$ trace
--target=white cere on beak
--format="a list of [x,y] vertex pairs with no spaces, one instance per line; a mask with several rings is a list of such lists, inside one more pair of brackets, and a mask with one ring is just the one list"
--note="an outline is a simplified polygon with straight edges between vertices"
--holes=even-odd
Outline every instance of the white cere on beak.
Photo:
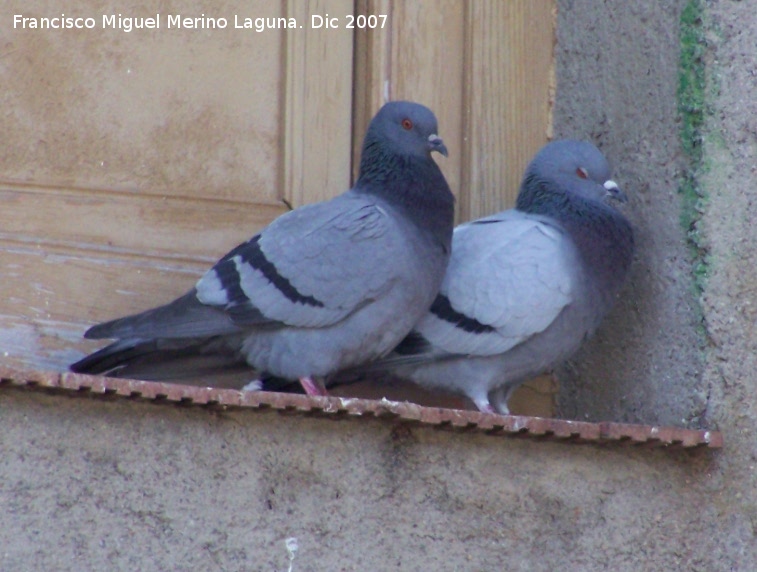
[[603,185],[606,190],[609,191],[617,191],[619,188],[617,184],[617,183],[612,180],[606,180]]
[[446,157],[448,156],[448,151],[441,138],[437,134],[433,133],[428,136],[429,148],[433,151],[439,152],[441,154]]

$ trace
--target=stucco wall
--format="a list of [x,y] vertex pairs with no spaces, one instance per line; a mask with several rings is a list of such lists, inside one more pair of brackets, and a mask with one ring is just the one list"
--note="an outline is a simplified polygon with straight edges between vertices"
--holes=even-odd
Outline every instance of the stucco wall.
[[639,555],[656,556],[663,571],[687,557],[677,545],[687,527],[707,533],[704,547],[698,537],[689,538],[699,555],[717,550],[717,509],[696,488],[710,469],[705,455],[548,443],[404,426],[376,420],[327,420],[252,411],[225,412],[117,400],[113,402],[7,391],[0,402],[3,453],[0,524],[0,570],[174,570],[285,571],[289,565],[285,539],[298,539],[293,571],[440,570],[600,570],[610,563],[615,570],[639,570]]
[[702,386],[703,340],[697,335],[698,304],[692,276],[692,260],[680,220],[682,201],[678,186],[688,164],[681,148],[677,98],[679,51],[679,16],[684,2],[594,2],[589,0],[559,2],[557,93],[554,118],[556,136],[593,139],[614,165],[614,178],[630,197],[624,211],[634,224],[637,251],[628,286],[594,340],[561,372],[560,412],[564,416],[581,419],[624,421],[694,426],[702,424],[707,395]]
[[[568,416],[717,427],[725,433],[726,446],[720,453],[645,450],[535,442],[440,431],[379,421],[335,421],[257,412],[223,412],[126,401],[107,402],[14,391],[0,392],[0,570],[278,570],[441,570],[752,570],[757,568],[755,525],[757,515],[755,379],[757,248],[755,186],[755,85],[757,20],[750,2],[708,2],[701,15],[702,58],[708,76],[702,158],[692,165],[679,137],[677,90],[681,1],[644,2],[560,0],[555,134],[593,137],[616,165],[616,179],[632,197],[627,210],[637,228],[639,251],[630,285],[601,335],[561,374],[561,409]],[[677,189],[688,168],[708,200],[698,206],[695,228],[683,228],[679,217],[687,199]],[[296,537],[299,549],[291,563],[284,541]],[[704,267],[704,280],[694,282],[692,268],[698,260]],[[687,244],[687,231],[696,230],[696,248]]]

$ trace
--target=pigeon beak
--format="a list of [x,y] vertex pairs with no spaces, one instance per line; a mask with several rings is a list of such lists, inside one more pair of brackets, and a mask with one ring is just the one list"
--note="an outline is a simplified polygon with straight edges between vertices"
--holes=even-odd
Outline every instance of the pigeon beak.
[[430,152],[436,151],[443,155],[443,156],[448,157],[448,151],[442,139],[436,134],[431,134],[428,138],[428,144]]
[[607,180],[603,185],[606,190],[609,197],[618,201],[622,203],[627,203],[628,199],[627,195],[623,192],[613,180]]

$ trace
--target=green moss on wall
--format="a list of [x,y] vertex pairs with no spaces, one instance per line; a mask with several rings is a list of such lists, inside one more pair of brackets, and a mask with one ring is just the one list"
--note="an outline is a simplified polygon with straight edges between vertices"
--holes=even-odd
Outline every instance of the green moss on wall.
[[678,105],[681,143],[687,158],[687,165],[682,176],[679,189],[683,197],[680,221],[687,235],[693,258],[694,287],[699,295],[703,291],[707,273],[707,264],[706,253],[697,226],[706,203],[706,196],[698,181],[706,166],[704,161],[702,140],[706,113],[706,72],[705,63],[706,45],[705,28],[703,20],[704,6],[703,0],[690,0],[683,10],[680,21],[680,42],[681,46],[679,66]]

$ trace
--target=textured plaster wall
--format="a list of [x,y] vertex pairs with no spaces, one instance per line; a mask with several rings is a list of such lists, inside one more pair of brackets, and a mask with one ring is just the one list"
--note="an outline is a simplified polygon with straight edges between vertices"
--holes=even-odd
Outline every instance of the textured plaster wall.
[[[703,455],[545,443],[405,426],[378,421],[333,421],[250,411],[220,413],[199,409],[120,401],[108,402],[15,392],[4,394],[0,406],[3,421],[0,511],[0,570],[146,570],[287,571],[286,538],[298,539],[293,571],[444,570],[520,570],[525,572],[563,570],[674,570],[680,562],[690,562],[690,549],[707,560],[719,547],[717,510],[702,493],[678,494],[705,479],[709,468]],[[654,556],[656,564],[639,568],[639,561]],[[692,527],[702,534],[686,536]]]
[[[726,446],[720,453],[660,451],[561,445],[440,431],[376,421],[334,421],[256,412],[221,412],[125,401],[106,402],[12,391],[0,394],[0,570],[288,570],[412,570],[631,571],[646,570],[747,571],[757,569],[757,452],[755,292],[757,261],[755,148],[757,141],[755,85],[757,22],[752,2],[711,1],[701,6],[701,61],[707,71],[706,114],[701,133],[704,153],[699,164],[690,165],[680,142],[676,100],[681,2],[559,1],[558,84],[555,112],[556,135],[593,137],[616,165],[616,178],[633,197],[626,208],[638,230],[639,252],[625,296],[595,341],[561,373],[561,409],[569,416],[718,427],[725,433]],[[686,199],[676,191],[689,167],[706,199],[693,229],[684,229],[678,220]],[[691,271],[697,258],[706,265],[702,294],[696,292]],[[284,541],[296,537],[299,549],[291,562]],[[686,242],[688,230],[697,231],[697,251]]]
[[686,234],[679,222],[682,206],[679,185],[686,163],[680,146],[677,101],[679,50],[678,20],[684,2],[597,2],[590,0],[567,0],[559,3],[557,93],[554,115],[555,136],[591,139],[602,149],[614,167],[614,177],[630,198],[623,210],[635,225],[637,252],[628,287],[597,335],[559,375],[562,385],[559,408],[562,417],[699,426],[707,403],[702,381],[702,340],[697,334],[698,309],[691,276],[692,261],[686,243]]

